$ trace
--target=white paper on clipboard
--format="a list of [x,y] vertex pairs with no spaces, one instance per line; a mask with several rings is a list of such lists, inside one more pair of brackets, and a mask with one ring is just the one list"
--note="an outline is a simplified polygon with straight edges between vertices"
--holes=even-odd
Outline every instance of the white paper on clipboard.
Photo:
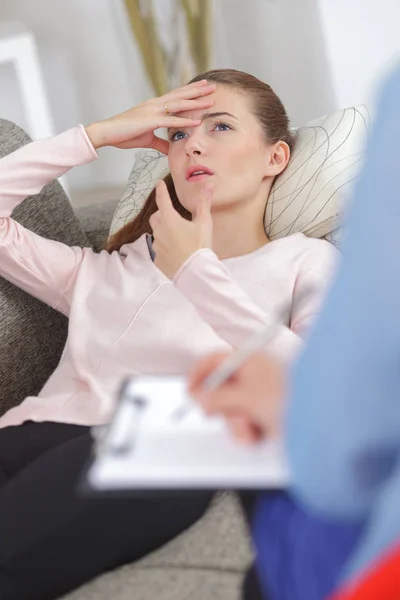
[[[262,489],[286,487],[289,481],[289,473],[280,441],[268,441],[252,446],[239,445],[232,438],[222,418],[208,418],[186,394],[186,383],[183,377],[164,376],[141,376],[126,383],[125,390],[112,421],[106,432],[96,457],[87,473],[87,482],[93,490],[104,491],[138,489]],[[141,408],[137,417],[132,420],[132,399],[140,398]],[[188,402],[189,408],[180,419],[175,417]],[[127,437],[128,443],[121,446],[121,439]],[[119,451],[115,451],[118,444]]]

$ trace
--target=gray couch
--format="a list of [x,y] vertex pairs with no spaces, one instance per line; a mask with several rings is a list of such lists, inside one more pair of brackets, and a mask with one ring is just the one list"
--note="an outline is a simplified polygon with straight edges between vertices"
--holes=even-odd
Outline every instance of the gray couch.
[[[65,597],[69,600],[187,600],[239,600],[243,575],[251,560],[251,551],[247,529],[236,497],[232,494],[217,495],[207,514],[189,530],[166,546],[133,565],[127,565],[100,577]],[[0,414],[23,400],[26,396],[37,394],[58,363],[67,335],[67,321],[65,317],[0,278]],[[24,201],[14,212],[13,217],[28,228],[43,236],[71,245],[92,246],[99,252],[105,241],[114,210],[114,203],[84,208],[75,214],[60,185],[55,181],[44,188],[41,193]],[[0,119],[0,158],[30,141],[27,135],[13,123]]]

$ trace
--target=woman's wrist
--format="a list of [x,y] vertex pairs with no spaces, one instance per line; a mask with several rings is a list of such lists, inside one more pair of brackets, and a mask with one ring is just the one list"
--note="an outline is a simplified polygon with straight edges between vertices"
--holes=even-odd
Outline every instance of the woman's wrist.
[[88,136],[91,143],[96,150],[104,145],[104,144],[101,132],[101,127],[99,122],[95,122],[87,126],[85,126],[85,130]]

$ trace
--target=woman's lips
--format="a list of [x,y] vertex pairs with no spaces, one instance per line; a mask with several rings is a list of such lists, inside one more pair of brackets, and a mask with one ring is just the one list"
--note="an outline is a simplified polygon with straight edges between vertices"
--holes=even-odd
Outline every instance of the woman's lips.
[[201,181],[207,178],[212,177],[212,175],[207,173],[201,173],[203,174],[194,175],[190,176],[187,181],[192,182]]
[[194,164],[190,166],[189,166],[187,170],[186,171],[186,178],[188,181],[192,180],[194,181],[199,179],[196,178],[204,176],[209,176],[213,175],[213,172],[208,166],[200,164]]

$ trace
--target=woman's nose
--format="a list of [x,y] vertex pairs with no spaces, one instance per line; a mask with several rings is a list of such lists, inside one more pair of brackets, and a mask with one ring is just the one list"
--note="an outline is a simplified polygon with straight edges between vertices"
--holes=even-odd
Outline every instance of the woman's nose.
[[205,147],[200,135],[199,136],[197,131],[196,133],[193,132],[188,139],[186,145],[186,151],[189,156],[195,155],[199,156],[205,154]]

